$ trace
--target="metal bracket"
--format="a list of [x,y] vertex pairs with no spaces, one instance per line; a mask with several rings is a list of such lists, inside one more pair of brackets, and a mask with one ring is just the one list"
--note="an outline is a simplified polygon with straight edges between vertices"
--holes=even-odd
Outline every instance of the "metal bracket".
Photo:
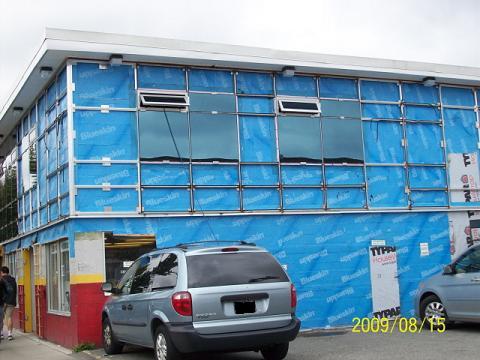
[[111,184],[109,183],[102,183],[102,190],[105,191],[111,191]]
[[111,158],[107,157],[102,157],[102,166],[111,166]]
[[109,113],[110,110],[110,106],[108,105],[101,105],[100,108],[102,113]]
[[109,68],[108,64],[104,64],[100,63],[99,65],[99,69],[102,70],[107,70]]

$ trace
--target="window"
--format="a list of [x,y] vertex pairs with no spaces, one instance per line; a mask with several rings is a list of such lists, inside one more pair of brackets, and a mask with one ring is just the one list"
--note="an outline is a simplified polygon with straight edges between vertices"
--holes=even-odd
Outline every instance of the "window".
[[324,160],[327,163],[363,163],[364,158],[363,154],[362,125],[360,120],[333,118],[323,118],[323,124]]
[[123,276],[122,278],[116,286],[121,293],[125,295],[130,293],[130,289],[131,289],[134,276],[140,264],[140,260],[137,260],[137,261],[133,263]]
[[140,156],[142,161],[162,161],[166,160],[175,161],[181,161],[190,159],[189,142],[188,115],[186,113],[161,111],[140,111],[139,116]]
[[279,111],[285,113],[302,113],[307,114],[318,115],[320,112],[319,100],[315,99],[288,98],[279,98],[278,103]]
[[315,117],[302,117],[287,116],[278,118],[280,158],[281,162],[322,162],[321,139],[321,132],[320,119]]
[[140,106],[145,107],[165,108],[172,109],[182,110],[186,111],[189,104],[189,99],[188,95],[184,92],[164,92],[140,91],[139,96]]
[[[288,278],[282,268],[271,254],[264,252],[254,252],[238,253],[233,252],[229,253],[187,256],[188,276],[188,286],[192,288],[261,283],[288,282]],[[204,274],[210,274],[206,277]]]
[[[37,181],[37,153],[36,144],[32,141],[30,146],[26,149],[22,156],[22,162],[21,160],[22,168],[22,177],[23,191],[25,192],[31,189],[36,187]],[[23,139],[28,144],[29,140]]]
[[459,273],[473,273],[480,272],[480,249],[474,249],[476,250],[471,250],[464,256],[455,264],[455,270]]
[[237,120],[235,115],[191,113],[192,161],[225,161],[227,162],[238,161],[238,147]]
[[175,286],[177,281],[178,265],[177,256],[173,254],[156,254],[149,256],[145,256],[138,260],[135,269],[135,273],[132,279],[131,284],[130,294],[142,293],[176,287]]
[[48,245],[47,249],[48,253],[48,264],[47,269],[48,281],[47,285],[48,289],[48,303],[50,311],[66,312],[70,312],[70,282],[69,259],[69,247],[68,240],[62,240]]
[[144,256],[137,261],[138,265],[137,265],[135,273],[132,280],[131,285],[130,293],[133,294],[139,293],[146,292],[149,286],[150,280],[150,276],[152,271],[151,266],[153,263],[148,256]]

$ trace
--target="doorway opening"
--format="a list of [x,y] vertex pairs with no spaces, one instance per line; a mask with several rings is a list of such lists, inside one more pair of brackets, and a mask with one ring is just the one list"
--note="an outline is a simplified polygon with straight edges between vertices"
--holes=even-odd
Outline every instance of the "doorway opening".
[[155,249],[156,248],[156,244],[154,235],[143,234],[135,235],[118,235],[111,233],[105,233],[105,273],[106,281],[115,285],[121,278],[135,260],[142,255]]

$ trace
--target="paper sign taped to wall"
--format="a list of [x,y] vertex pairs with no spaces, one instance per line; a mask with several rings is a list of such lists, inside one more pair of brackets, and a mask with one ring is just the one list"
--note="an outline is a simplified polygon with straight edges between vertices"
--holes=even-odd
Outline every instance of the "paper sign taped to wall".
[[429,244],[427,243],[420,243],[420,256],[428,256],[429,254]]
[[480,202],[480,179],[478,163],[478,157],[476,153],[455,153],[448,155],[449,168],[450,186],[452,190],[451,197],[452,202]]

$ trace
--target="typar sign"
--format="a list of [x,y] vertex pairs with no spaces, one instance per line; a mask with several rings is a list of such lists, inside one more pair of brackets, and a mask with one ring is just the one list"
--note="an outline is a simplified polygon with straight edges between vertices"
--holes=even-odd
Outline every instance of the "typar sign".
[[397,256],[396,247],[392,246],[372,246],[369,248],[370,258],[370,271],[372,291],[373,316],[380,318],[392,318],[400,315],[400,302],[398,281],[397,274]]

